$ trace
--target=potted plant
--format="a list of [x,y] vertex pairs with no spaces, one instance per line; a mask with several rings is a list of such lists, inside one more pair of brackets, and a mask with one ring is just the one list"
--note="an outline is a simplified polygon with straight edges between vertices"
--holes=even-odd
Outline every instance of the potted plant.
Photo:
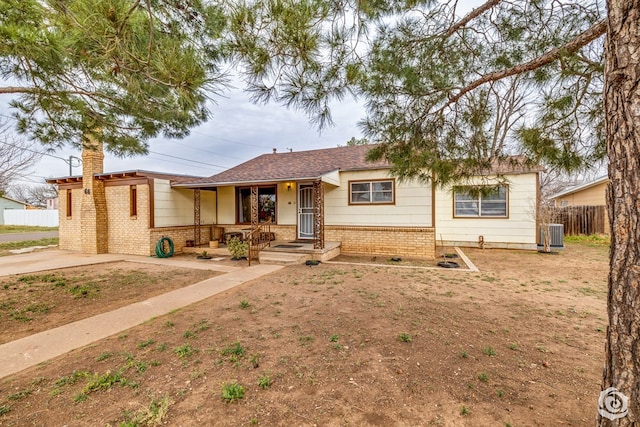
[[227,242],[227,246],[232,257],[232,260],[239,260],[247,257],[248,246],[247,242],[241,241],[238,237],[233,237]]

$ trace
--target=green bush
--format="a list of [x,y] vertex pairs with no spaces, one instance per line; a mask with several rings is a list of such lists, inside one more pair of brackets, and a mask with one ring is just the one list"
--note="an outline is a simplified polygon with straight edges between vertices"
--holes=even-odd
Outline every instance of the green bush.
[[247,256],[248,248],[248,243],[242,241],[236,237],[234,237],[228,241],[227,246],[231,255],[235,259],[239,259]]

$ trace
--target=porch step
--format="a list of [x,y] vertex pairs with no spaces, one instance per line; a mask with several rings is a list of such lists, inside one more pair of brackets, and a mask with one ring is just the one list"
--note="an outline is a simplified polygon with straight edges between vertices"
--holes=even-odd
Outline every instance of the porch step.
[[286,252],[273,252],[261,251],[259,255],[259,260],[260,264],[290,265],[296,264],[300,264],[304,262],[311,257],[307,254],[294,253]]

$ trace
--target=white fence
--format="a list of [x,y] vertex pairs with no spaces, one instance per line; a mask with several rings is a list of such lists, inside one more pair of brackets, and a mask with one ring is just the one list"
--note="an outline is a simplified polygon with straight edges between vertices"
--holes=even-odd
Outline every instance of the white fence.
[[57,227],[59,224],[58,210],[37,210],[15,209],[4,209],[4,225],[11,225],[42,226],[51,227]]

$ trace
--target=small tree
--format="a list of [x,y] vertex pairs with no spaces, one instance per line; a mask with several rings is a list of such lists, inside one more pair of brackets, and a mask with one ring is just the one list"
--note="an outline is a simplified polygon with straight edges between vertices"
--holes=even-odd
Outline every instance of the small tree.
[[11,138],[9,134],[9,127],[7,123],[0,123],[0,195],[8,192],[11,182],[20,177],[36,164],[41,157],[41,153],[31,148],[30,144],[24,141]]
[[558,217],[558,212],[553,201],[539,197],[537,204],[537,217],[543,242],[543,252],[547,253],[551,253],[551,225],[557,221]]
[[41,185],[32,186],[26,185],[12,185],[9,190],[9,193],[14,199],[22,201],[32,206],[43,208],[47,208],[47,200],[58,197],[58,191],[54,185],[43,184]]

